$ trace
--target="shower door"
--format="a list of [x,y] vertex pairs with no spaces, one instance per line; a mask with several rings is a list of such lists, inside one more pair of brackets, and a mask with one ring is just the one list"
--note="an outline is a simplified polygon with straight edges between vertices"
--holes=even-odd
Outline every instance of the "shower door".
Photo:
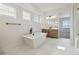
[[63,17],[65,18],[60,18],[59,23],[60,21],[59,28],[59,37],[62,38],[68,38],[69,40],[70,36],[70,17]]

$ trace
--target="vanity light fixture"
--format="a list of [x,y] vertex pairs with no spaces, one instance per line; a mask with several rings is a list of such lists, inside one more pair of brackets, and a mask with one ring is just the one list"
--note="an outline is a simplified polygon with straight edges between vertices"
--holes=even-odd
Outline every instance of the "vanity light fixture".
[[57,17],[55,16],[51,16],[52,19],[55,19]]
[[47,16],[46,19],[55,19],[57,17],[55,16]]

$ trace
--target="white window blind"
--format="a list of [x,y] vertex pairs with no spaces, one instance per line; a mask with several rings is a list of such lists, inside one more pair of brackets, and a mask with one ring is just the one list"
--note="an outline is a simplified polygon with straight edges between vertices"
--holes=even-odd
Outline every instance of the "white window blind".
[[23,10],[23,19],[27,20],[31,20],[31,14],[30,13]]
[[0,4],[0,15],[5,15],[10,16],[16,18],[16,8],[9,6],[8,5]]
[[32,21],[35,22],[40,23],[40,17],[37,15],[33,15],[32,17]]

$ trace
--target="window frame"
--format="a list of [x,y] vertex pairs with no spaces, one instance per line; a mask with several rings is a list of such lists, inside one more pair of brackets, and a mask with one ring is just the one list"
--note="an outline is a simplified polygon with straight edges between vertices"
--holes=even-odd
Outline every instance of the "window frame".
[[[1,6],[0,11],[4,11],[1,13],[0,14],[1,15],[9,16],[15,18],[16,18],[16,8],[8,5],[2,4],[0,4],[0,8]],[[5,12],[7,13],[2,13]],[[12,10],[11,11],[11,9],[12,9]]]

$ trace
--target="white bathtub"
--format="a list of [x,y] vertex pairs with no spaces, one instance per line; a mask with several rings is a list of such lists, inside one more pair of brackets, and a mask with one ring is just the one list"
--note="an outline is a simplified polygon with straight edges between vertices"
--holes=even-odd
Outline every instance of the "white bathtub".
[[46,40],[46,33],[35,33],[34,35],[30,34],[26,35],[23,36],[25,41],[30,47],[35,48],[36,48],[43,44]]

